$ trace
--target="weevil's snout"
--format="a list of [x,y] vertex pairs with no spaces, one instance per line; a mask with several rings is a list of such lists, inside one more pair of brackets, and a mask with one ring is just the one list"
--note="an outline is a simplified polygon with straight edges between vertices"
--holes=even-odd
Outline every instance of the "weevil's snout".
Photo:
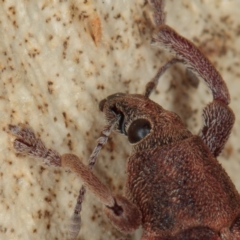
[[110,95],[106,98],[100,101],[99,106],[100,111],[103,111],[105,104],[107,101],[114,99],[121,96],[125,96],[127,94],[121,93],[117,93]]
[[99,104],[99,109],[104,112],[106,120],[110,123],[117,120],[117,122],[113,130],[117,131],[122,134],[128,137],[129,142],[132,144],[136,144],[146,137],[151,132],[152,126],[151,122],[147,118],[146,110],[151,107],[151,102],[143,95],[135,94],[131,94],[117,93],[107,97],[107,98],[102,100]]
[[106,103],[107,99],[104,99],[100,101],[99,104],[99,110],[102,111],[103,111],[105,103]]

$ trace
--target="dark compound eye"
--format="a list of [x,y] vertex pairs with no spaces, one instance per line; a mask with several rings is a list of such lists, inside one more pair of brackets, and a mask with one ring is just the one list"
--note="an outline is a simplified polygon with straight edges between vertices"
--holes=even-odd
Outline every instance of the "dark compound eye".
[[151,129],[151,126],[148,120],[144,119],[138,119],[134,121],[133,121],[130,126],[128,130],[128,139],[130,143],[136,143],[140,141],[142,139],[147,135],[148,135]]

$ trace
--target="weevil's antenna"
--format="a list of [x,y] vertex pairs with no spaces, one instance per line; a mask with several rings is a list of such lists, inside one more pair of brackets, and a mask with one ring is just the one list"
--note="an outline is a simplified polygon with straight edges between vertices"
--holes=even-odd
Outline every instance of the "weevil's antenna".
[[80,214],[82,208],[82,204],[86,190],[85,186],[82,186],[80,190],[78,195],[76,204],[74,210],[74,212],[70,219],[68,232],[70,240],[71,239],[75,239],[77,236],[80,230],[81,223],[81,219]]
[[[80,229],[81,220],[80,213],[81,213],[82,205],[83,200],[86,189],[84,185],[80,189],[79,193],[72,217],[70,219],[69,228],[68,230],[69,234],[69,238],[73,240],[78,236]],[[107,143],[109,136],[113,130],[116,124],[118,123],[120,119],[120,115],[117,115],[115,119],[103,128],[102,133],[101,131],[101,136],[98,138],[96,147],[94,149],[89,159],[89,163],[88,166],[91,170],[92,169],[96,162],[99,153],[104,145]]]
[[160,67],[157,73],[152,79],[152,80],[149,81],[146,86],[145,92],[144,96],[145,95],[148,99],[150,95],[157,86],[159,81],[159,79],[165,72],[168,68],[177,63],[182,62],[184,61],[176,58],[173,58],[173,59],[166,63],[164,66]]

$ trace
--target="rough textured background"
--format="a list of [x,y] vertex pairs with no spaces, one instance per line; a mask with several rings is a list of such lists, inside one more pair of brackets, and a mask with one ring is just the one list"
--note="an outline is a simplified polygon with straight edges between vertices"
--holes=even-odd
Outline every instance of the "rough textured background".
[[[0,137],[1,163],[0,174],[0,239],[16,239],[20,240],[37,239],[66,239],[66,224],[72,212],[81,182],[75,175],[60,169],[50,169],[42,167],[30,158],[18,156],[14,153],[12,146],[12,138],[6,131],[8,124],[28,123],[42,138],[48,147],[54,148],[61,153],[72,152],[78,155],[86,163],[104,124],[103,114],[98,111],[98,102],[107,96],[116,92],[142,93],[147,82],[155,73],[157,68],[169,59],[170,55],[151,47],[150,43],[152,27],[149,18],[149,9],[144,0],[127,1],[123,0],[109,1],[72,0],[66,1],[58,0],[46,1],[2,0],[0,4],[0,117],[1,126]],[[173,1],[167,0],[166,6],[167,16],[167,23],[183,35],[193,40],[214,63],[226,81],[232,97],[231,105],[236,114],[236,122],[232,135],[219,159],[226,169],[240,192],[240,165],[239,161],[240,117],[239,105],[240,77],[240,0],[177,0]],[[201,111],[204,105],[212,99],[206,87],[201,81],[198,85],[189,81],[182,66],[178,65],[170,69],[160,81],[157,91],[152,98],[165,107],[178,113],[192,131],[196,133],[201,125]],[[125,164],[130,149],[124,137],[113,134],[98,160],[95,172],[114,192],[123,192]],[[122,235],[111,226],[101,210],[101,204],[88,192],[84,202],[82,215],[83,223],[79,239],[95,240],[116,238]],[[138,239],[141,230],[128,239]]]

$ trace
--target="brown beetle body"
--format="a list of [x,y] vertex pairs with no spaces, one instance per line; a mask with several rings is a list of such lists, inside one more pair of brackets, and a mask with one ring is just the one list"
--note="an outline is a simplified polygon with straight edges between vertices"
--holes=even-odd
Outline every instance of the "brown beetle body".
[[[112,110],[114,106],[125,118],[125,130],[127,133],[130,123],[139,119],[147,119],[150,121],[151,129],[150,133],[141,141],[133,145],[133,153],[128,160],[127,167],[126,196],[140,209],[142,216],[142,224],[145,231],[146,238],[151,233],[158,239],[177,239],[178,234],[183,234],[182,238],[185,239],[184,232],[196,229],[196,235],[200,232],[209,234],[198,239],[201,239],[216,235],[216,239],[222,239],[217,237],[220,232],[229,227],[229,223],[233,223],[236,218],[240,216],[240,197],[235,187],[224,170],[200,137],[192,135],[186,128],[179,117],[175,113],[167,111],[154,102],[141,95],[129,95],[118,94],[111,96],[101,107],[109,121],[111,121]],[[116,125],[116,131],[122,128],[118,125]]]
[[[216,159],[223,148],[229,136],[235,120],[234,114],[228,106],[230,102],[230,96],[226,84],[216,69],[194,44],[180,35],[164,23],[165,15],[163,11],[163,0],[148,0],[154,9],[154,20],[157,27],[152,39],[152,43],[173,53],[174,58],[160,68],[157,74],[146,86],[145,95],[117,93],[110,96],[100,102],[99,107],[104,114],[108,123],[103,130],[89,161],[89,166],[85,166],[78,157],[72,154],[59,155],[56,151],[46,148],[42,141],[36,137],[33,131],[27,127],[10,126],[11,132],[15,135],[14,148],[20,153],[39,158],[47,165],[58,167],[66,167],[80,176],[86,185],[81,188],[76,206],[71,221],[70,233],[72,238],[76,238],[79,230],[81,205],[87,186],[104,205],[105,213],[114,226],[124,233],[131,233],[141,226],[143,227],[142,240],[240,240],[240,196],[229,177]],[[163,108],[149,99],[149,95],[157,85],[159,77],[172,65],[177,63],[185,64],[186,68],[202,78],[207,84],[213,96],[213,101],[206,106],[203,111],[203,126],[198,135],[193,135],[185,126],[178,115]],[[127,163],[126,196],[113,195],[109,189],[93,174],[91,170],[103,145],[107,142],[109,136],[112,131],[117,131],[127,136],[129,142],[132,146],[132,153]]]

